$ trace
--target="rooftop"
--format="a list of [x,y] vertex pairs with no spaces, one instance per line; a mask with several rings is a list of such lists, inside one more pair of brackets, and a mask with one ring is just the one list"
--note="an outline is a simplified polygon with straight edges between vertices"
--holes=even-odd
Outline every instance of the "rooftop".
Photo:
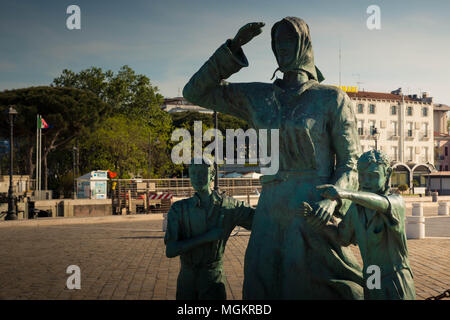
[[428,104],[432,102],[432,98],[425,93],[423,93],[421,97],[417,95],[402,95],[400,90],[396,90],[390,93],[376,92],[367,91],[351,92],[347,92],[348,96],[351,98],[367,99],[384,100],[401,101],[403,96],[405,102],[417,102],[428,103]]

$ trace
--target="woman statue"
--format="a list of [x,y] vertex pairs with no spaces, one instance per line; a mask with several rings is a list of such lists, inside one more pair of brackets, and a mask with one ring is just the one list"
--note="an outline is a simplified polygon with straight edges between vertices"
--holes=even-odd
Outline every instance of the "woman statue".
[[315,66],[309,28],[303,20],[295,17],[286,17],[272,27],[272,48],[283,76],[272,83],[230,83],[223,81],[249,64],[241,47],[262,32],[263,23],[249,23],[240,29],[234,39],[226,41],[193,76],[184,88],[183,95],[191,103],[244,119],[255,129],[279,129],[279,157],[280,167],[277,174],[262,176],[262,188],[245,257],[243,299],[363,299],[363,281],[361,269],[349,248],[342,247],[313,224],[309,224],[299,213],[301,202],[314,203],[314,213],[323,225],[345,215],[349,203],[321,198],[316,186],[323,184],[331,184],[347,189],[357,190],[357,178],[356,163],[361,149],[356,129],[356,120],[351,101],[345,92],[335,87],[319,84],[324,78]]

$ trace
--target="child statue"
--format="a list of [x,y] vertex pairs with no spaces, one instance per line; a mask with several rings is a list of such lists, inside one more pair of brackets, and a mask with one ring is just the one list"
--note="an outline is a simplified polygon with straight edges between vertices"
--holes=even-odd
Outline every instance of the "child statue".
[[353,244],[358,244],[364,264],[364,277],[367,285],[367,279],[371,275],[368,271],[368,266],[378,266],[380,271],[380,286],[370,288],[366,285],[364,289],[364,298],[372,300],[415,300],[415,289],[412,272],[409,264],[407,244],[405,232],[405,207],[403,199],[400,195],[390,193],[389,182],[392,171],[387,156],[382,152],[375,150],[371,150],[362,154],[357,163],[359,183],[359,191],[346,190],[333,185],[326,184],[317,187],[322,193],[322,197],[340,202],[344,199],[351,200],[352,204],[347,213],[337,227],[331,224],[324,225],[312,214],[313,210],[308,203],[303,203],[301,213],[310,217],[308,221],[315,226],[322,226],[333,238],[337,238],[341,245],[346,246]]
[[227,241],[233,229],[238,225],[250,230],[252,225],[255,210],[240,201],[211,190],[211,185],[214,175],[214,169],[212,164],[190,164],[189,173],[191,183],[196,192],[193,197],[175,202],[169,210],[167,228],[165,236],[166,254],[169,258],[180,256],[181,267],[177,282],[176,300],[226,300],[225,283],[226,279],[223,268],[223,255]]

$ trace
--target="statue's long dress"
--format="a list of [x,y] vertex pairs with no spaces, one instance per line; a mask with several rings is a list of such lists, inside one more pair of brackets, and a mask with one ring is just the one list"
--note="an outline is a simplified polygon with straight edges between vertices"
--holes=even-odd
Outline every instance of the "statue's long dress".
[[[278,83],[229,83],[222,81],[248,64],[242,49],[238,54],[232,54],[227,44],[223,44],[189,81],[183,92],[186,99],[194,104],[245,119],[254,129],[279,129],[279,152],[280,168],[276,175],[262,177],[263,185],[245,258],[243,299],[361,299],[363,295],[361,269],[349,248],[340,247],[337,242],[318,229],[313,229],[304,218],[298,215],[300,204],[305,201],[311,204],[323,199],[315,188],[319,184],[330,183],[349,189],[357,189],[356,163],[360,148],[356,128],[356,120],[350,99],[343,91],[334,87],[322,85],[314,80],[307,81],[298,92],[286,92],[279,87]],[[344,203],[339,210],[344,215],[348,204]]]

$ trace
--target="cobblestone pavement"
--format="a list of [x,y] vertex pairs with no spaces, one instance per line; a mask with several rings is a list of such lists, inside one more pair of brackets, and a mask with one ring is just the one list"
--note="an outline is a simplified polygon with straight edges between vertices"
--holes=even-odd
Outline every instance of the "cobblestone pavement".
[[[3,245],[0,255],[0,299],[175,299],[176,281],[179,269],[179,258],[170,259],[166,258],[161,229],[162,221],[144,221],[105,223],[58,225],[31,227],[6,227],[0,229],[0,240]],[[424,240],[408,240],[410,260],[415,277],[417,297],[421,299],[441,293],[450,287],[450,270],[448,266],[450,262],[450,239],[429,238]],[[243,232],[228,241],[225,257],[224,265],[228,280],[227,285],[228,299],[241,299],[244,254],[249,237],[249,232]],[[65,288],[67,279],[66,268],[70,265],[78,265],[81,269],[81,290],[69,290]],[[360,261],[357,247],[352,248]]]

